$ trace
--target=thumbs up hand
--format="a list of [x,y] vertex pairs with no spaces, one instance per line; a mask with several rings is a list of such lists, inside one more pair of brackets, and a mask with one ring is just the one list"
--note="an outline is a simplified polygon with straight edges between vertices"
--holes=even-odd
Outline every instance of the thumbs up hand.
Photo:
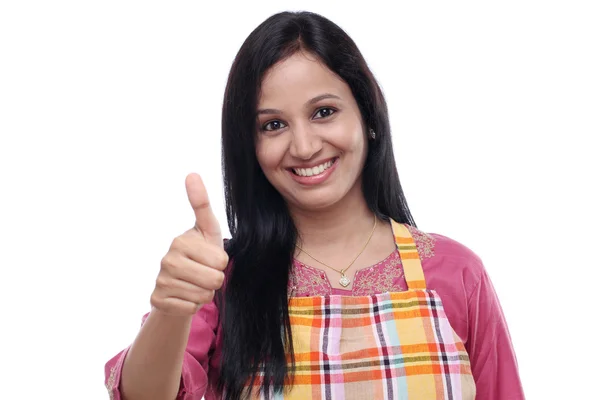
[[154,308],[166,314],[177,316],[193,316],[202,305],[212,302],[215,291],[222,286],[224,279],[224,270],[228,263],[228,255],[224,250],[220,227],[216,218],[211,209],[207,191],[200,176],[196,174],[189,174],[186,179],[186,188],[190,204],[194,212],[196,221],[194,227],[174,239],[167,253],[161,261],[161,268],[156,281],[156,285],[151,297],[151,303]]

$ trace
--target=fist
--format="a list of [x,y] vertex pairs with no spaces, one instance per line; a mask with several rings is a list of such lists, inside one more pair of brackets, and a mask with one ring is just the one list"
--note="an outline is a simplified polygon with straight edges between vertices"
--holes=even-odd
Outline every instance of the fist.
[[224,279],[224,271],[228,263],[228,256],[223,247],[223,241],[219,224],[211,209],[208,195],[200,175],[194,174],[189,174],[185,181],[188,198],[195,215],[195,226],[174,239],[167,253],[162,259],[160,271],[156,280],[156,285],[151,297],[151,303],[154,308],[166,314],[177,316],[193,316],[203,305],[212,302],[215,291],[222,287]]

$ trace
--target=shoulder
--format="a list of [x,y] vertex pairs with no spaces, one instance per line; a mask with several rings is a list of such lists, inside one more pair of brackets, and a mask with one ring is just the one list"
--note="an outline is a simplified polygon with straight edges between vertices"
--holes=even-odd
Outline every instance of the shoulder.
[[473,290],[483,277],[485,270],[482,260],[476,252],[465,244],[443,234],[423,231],[409,226],[408,228],[415,241],[422,264],[427,283],[432,289],[449,284],[461,286],[466,294]]
[[462,242],[448,236],[437,233],[426,233],[414,228],[409,228],[416,242],[423,268],[427,288],[433,290],[440,296],[445,312],[452,327],[464,343],[468,342],[470,328],[469,317],[472,313],[470,300],[477,291],[486,275],[485,269],[482,260],[475,251]]

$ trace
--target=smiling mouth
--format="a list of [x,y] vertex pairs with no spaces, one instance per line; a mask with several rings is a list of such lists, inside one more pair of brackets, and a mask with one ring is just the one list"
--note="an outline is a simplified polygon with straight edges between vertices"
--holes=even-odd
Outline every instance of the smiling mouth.
[[302,176],[306,176],[308,177],[322,173],[332,167],[338,157],[330,160],[326,162],[311,168],[291,168],[291,170],[295,175]]

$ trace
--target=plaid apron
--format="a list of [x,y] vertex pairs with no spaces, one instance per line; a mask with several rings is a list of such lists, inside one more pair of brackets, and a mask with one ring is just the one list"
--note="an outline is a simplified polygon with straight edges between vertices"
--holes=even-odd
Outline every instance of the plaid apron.
[[283,393],[270,394],[272,399],[315,400],[344,400],[415,399],[422,400],[437,399],[470,400],[475,398],[475,388],[468,355],[463,344],[452,328],[444,312],[440,297],[432,290],[427,289],[416,245],[407,227],[392,220],[392,226],[408,287],[408,291],[354,297],[338,295],[290,298],[289,309],[296,365],[293,384]]

